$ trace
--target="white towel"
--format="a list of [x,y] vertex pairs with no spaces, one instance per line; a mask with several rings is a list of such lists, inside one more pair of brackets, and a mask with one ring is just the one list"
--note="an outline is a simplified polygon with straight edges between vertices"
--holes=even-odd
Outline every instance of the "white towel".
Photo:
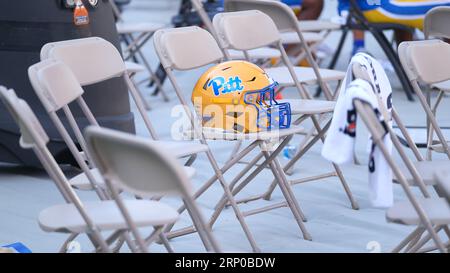
[[[341,87],[330,128],[322,150],[322,156],[327,159],[337,164],[341,164],[351,162],[353,158],[356,132],[356,111],[353,105],[353,98],[359,98],[371,104],[374,109],[379,113],[380,123],[385,120],[384,115],[388,119],[387,125],[392,126],[391,114],[392,104],[392,90],[388,78],[379,62],[367,54],[361,53],[357,53],[352,59],[345,78]],[[392,207],[393,201],[392,172],[384,157],[376,146],[370,141],[369,146],[371,149],[369,161],[369,196],[372,206],[382,208]],[[370,78],[370,83],[361,79],[354,80],[352,69],[353,63],[357,63],[366,69]],[[392,151],[392,144],[390,136],[386,135],[383,140],[390,153]],[[384,107],[378,108],[379,102],[383,103]]]

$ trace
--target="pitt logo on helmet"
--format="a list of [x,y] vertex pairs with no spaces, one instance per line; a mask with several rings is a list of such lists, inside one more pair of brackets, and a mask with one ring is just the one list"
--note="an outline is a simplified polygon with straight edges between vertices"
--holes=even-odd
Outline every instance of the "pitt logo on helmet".
[[229,77],[228,82],[226,82],[225,78],[221,76],[213,78],[211,81],[208,82],[207,87],[213,86],[214,96],[219,96],[220,94],[224,94],[232,92],[241,91],[245,88],[242,84],[242,80],[237,76],[233,77]]

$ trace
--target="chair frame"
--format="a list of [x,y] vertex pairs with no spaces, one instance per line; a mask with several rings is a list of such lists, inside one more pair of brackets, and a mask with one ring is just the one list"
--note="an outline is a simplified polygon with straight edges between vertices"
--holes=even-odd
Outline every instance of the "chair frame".
[[[423,231],[427,231],[439,250],[444,253],[447,252],[446,247],[437,234],[437,231],[423,208],[414,196],[404,175],[393,159],[383,141],[386,134],[389,134],[395,148],[400,154],[405,163],[409,162],[411,164],[407,164],[409,171],[413,173],[416,171],[413,167],[407,156],[403,150],[400,142],[393,131],[389,126],[381,126],[371,106],[360,100],[354,100],[354,104],[357,111],[361,118],[372,135],[372,139],[382,153],[401,185],[410,202],[416,211],[424,227],[423,228],[419,227],[402,242],[394,251],[395,252],[399,251],[403,246],[412,241],[417,245],[413,246],[410,246],[409,250],[414,251],[418,251],[420,247],[424,242],[419,240]],[[416,182],[420,184],[420,188],[425,188],[425,184],[419,178]]]
[[[431,155],[433,132],[436,134],[443,148],[443,153],[445,153],[450,160],[450,151],[449,146],[437,121],[435,115],[435,106],[432,110],[430,100],[430,96],[429,91],[427,96],[424,94],[419,84],[422,76],[419,70],[417,70],[410,54],[409,55],[410,49],[418,45],[436,44],[437,45],[444,42],[437,40],[425,40],[427,41],[405,42],[401,43],[399,47],[399,54],[401,62],[413,89],[422,107],[426,114],[428,130],[427,131],[427,159],[431,161]],[[438,104],[442,96],[438,97]],[[432,84],[435,82],[430,82],[427,84]],[[448,77],[450,80],[450,72]]]
[[[135,137],[137,136],[93,126],[86,128],[85,133],[87,144],[93,156],[94,161],[101,171],[112,196],[124,217],[142,251],[145,252],[148,246],[148,240],[144,240],[133,221],[128,210],[120,196],[120,192],[122,189],[141,197],[152,197],[152,193],[148,191],[144,191],[128,186],[126,182],[119,178],[119,170],[115,170],[108,162],[113,158],[104,156],[104,151],[99,143],[105,141],[111,141],[125,150],[129,147],[138,147],[142,150],[154,155],[170,169],[178,180],[180,189],[177,195],[180,195],[207,251],[220,252],[220,248],[208,227],[205,223],[199,209],[192,198],[190,188],[190,184],[185,173],[181,170],[176,161],[172,156],[168,156],[160,146],[159,148],[157,142],[151,142],[146,139]],[[164,230],[164,225],[156,228],[149,238],[161,235]],[[150,173],[145,177],[151,177]],[[133,170],[138,172],[143,170]],[[158,195],[163,194],[159,191]]]
[[[218,180],[225,192],[225,199],[220,201],[225,204],[229,203],[240,223],[254,251],[258,252],[260,251],[243,217],[286,206],[290,208],[306,240],[311,238],[302,221],[304,216],[297,202],[294,197],[287,180],[281,170],[281,167],[276,157],[282,150],[285,145],[289,142],[293,135],[281,137],[284,138],[276,149],[271,152],[265,151],[267,147],[267,140],[257,139],[252,139],[252,143],[245,148],[220,168],[210,148],[207,153],[208,159],[215,173],[194,195],[194,200],[199,197]],[[220,63],[225,57],[211,34],[205,30],[198,27],[187,27],[185,28],[170,29],[157,31],[154,38],[155,48],[162,64],[166,71],[167,75],[173,86],[178,97],[186,112],[195,131],[195,135],[199,138],[200,143],[208,145],[207,140],[197,124],[196,116],[190,109],[189,105],[185,99],[181,88],[174,74],[175,69],[184,71],[212,64]],[[236,183],[248,172],[252,165],[249,163],[248,170],[237,175],[229,185],[222,175],[252,151],[259,147],[262,151],[259,158],[265,157],[265,161],[254,170],[245,180],[242,185],[247,184],[260,172],[269,164],[272,172],[277,179],[277,186],[278,184],[287,202],[276,204],[246,212],[241,212],[235,199],[234,196],[240,190],[236,188],[230,189],[231,184]],[[206,60],[201,64],[189,64],[189,67],[177,67],[174,62],[168,54],[162,41],[166,33],[181,32],[196,31],[208,39],[208,47],[215,45],[215,56]],[[195,231],[191,226],[180,230],[169,233],[168,237],[171,238],[191,233]],[[211,226],[215,223],[223,209],[216,209],[209,222]],[[232,134],[227,140],[239,139],[239,134]],[[179,212],[183,211],[185,207],[181,207]],[[173,227],[169,227],[168,231]]]
[[[99,197],[103,200],[111,198],[110,193],[105,191],[102,187],[98,185],[99,181],[95,181],[95,178],[90,167],[94,167],[92,164],[92,158],[87,147],[85,139],[78,124],[73,120],[69,122],[69,126],[74,133],[75,131],[75,139],[80,143],[84,143],[81,146],[87,157],[82,157],[82,153],[78,149],[69,133],[57,113],[57,109],[51,108],[52,103],[50,102],[48,98],[52,92],[56,92],[59,90],[47,90],[50,84],[39,79],[39,71],[51,65],[58,66],[58,70],[62,70],[61,74],[68,76],[73,74],[63,62],[51,59],[49,59],[30,67],[29,72],[31,82],[36,91],[38,97],[46,108],[52,120],[58,131],[63,137],[64,140],[71,149],[71,151],[85,174],[89,179],[91,183],[95,185],[98,192]],[[76,102],[89,122],[90,126],[100,127],[93,114],[83,99],[83,91],[76,78],[72,78],[70,88],[74,88],[79,87],[78,92],[76,97],[69,101],[65,101],[61,109],[63,109],[65,115],[70,121],[72,116],[73,116],[68,103]],[[167,250],[171,252],[171,247],[164,234],[161,234],[161,240],[164,244]],[[181,157],[189,156],[191,157],[187,162],[192,162],[193,157],[195,158],[196,154],[192,155],[187,154],[187,155],[182,154]],[[150,139],[153,141],[157,141],[159,143],[165,143],[162,141]],[[206,243],[205,247],[210,248]],[[196,152],[204,152],[203,151],[193,151]]]
[[[313,129],[309,131],[302,142],[299,146],[299,150],[287,164],[283,167],[283,171],[287,172],[307,153],[319,140],[323,142],[326,132],[331,124],[331,120],[330,118],[322,128],[321,123],[323,118],[323,114],[319,115],[319,119],[313,114],[304,114],[297,119],[293,124],[297,125],[309,118],[310,118],[313,124]],[[265,17],[273,22],[275,29],[275,22],[272,21],[270,16],[258,10],[247,10],[245,11],[219,14],[214,17],[213,24],[220,37],[219,41],[222,47],[226,49],[230,48],[240,50],[246,50],[246,48],[237,48],[230,43],[225,33],[222,33],[221,26],[221,19],[227,16],[241,15],[245,17],[246,13],[250,15],[255,13]],[[358,209],[359,206],[354,198],[339,166],[333,163],[334,172],[304,178],[290,182],[291,185],[318,180],[333,176],[338,176],[353,209]],[[297,78],[292,64],[283,47],[280,35],[274,39],[273,45],[282,53],[282,61],[286,66],[293,80],[301,98],[308,100],[312,99],[301,82]],[[276,186],[276,181],[274,181],[266,192],[259,197],[269,201]],[[280,9],[285,7],[274,1],[270,1],[271,7],[273,3],[277,3],[276,7]],[[254,0],[255,2],[259,1],[265,4],[267,1]],[[273,31],[278,33],[280,26],[276,30]],[[286,24],[290,24],[291,18]],[[248,202],[245,198],[242,202]],[[296,25],[298,30],[298,24],[294,24]],[[230,186],[234,186],[232,183]]]
[[[434,38],[441,39],[450,39],[450,31],[444,26],[446,21],[442,23],[442,20],[447,20],[450,16],[450,7],[446,6],[436,7],[427,12],[424,19],[424,28],[423,32],[426,40]],[[431,108],[434,115],[436,116],[437,110],[443,98],[446,93],[450,92],[450,90],[446,90],[439,88],[439,85],[430,85],[434,89],[438,89],[438,96],[434,105],[431,104],[431,91],[427,90],[426,95],[427,99],[427,103]],[[432,155],[433,135],[433,131],[431,128],[430,120],[427,118],[427,159],[431,161]],[[450,24],[450,20],[448,23]]]
[[[384,146],[382,139],[385,133],[389,134],[396,149],[406,167],[406,170],[411,174],[414,181],[412,186],[417,186],[422,194],[425,198],[431,198],[431,196],[420,174],[420,173],[404,151],[397,136],[390,126],[384,126],[388,128],[380,128],[380,125],[376,118],[373,117],[374,114],[372,109],[367,103],[357,99],[354,103],[356,109],[367,112],[367,111],[372,112],[366,115],[366,120],[363,119],[369,129],[369,125],[376,126],[369,132],[384,130],[387,132],[383,133],[378,132],[378,137],[381,138],[380,143]],[[399,244],[392,252],[399,252],[403,249],[406,251],[417,251],[428,241],[433,238],[429,235],[419,243],[419,241],[423,233],[427,231],[427,228],[418,227]],[[409,146],[412,150],[414,155],[419,162],[424,160],[412,138],[409,134],[406,127],[400,118],[393,104],[391,111],[392,118],[396,123]],[[402,171],[397,165],[394,166],[391,164],[395,162],[386,148],[385,151],[381,150],[384,156],[390,159],[386,159],[394,172],[395,177],[396,175],[395,181],[401,184],[402,188],[408,187],[408,190],[411,194],[407,180]],[[369,77],[366,68],[354,63],[352,69],[352,71],[356,78],[362,79],[368,81]],[[438,227],[435,231],[436,235],[442,228],[446,234],[450,239],[450,231],[448,227]],[[379,104],[380,111],[387,113],[387,110],[383,104]],[[439,191],[434,184],[434,187],[439,195]],[[413,196],[407,193],[408,198],[413,197]],[[417,199],[413,201],[417,204]]]
[[32,149],[42,164],[44,168],[52,179],[63,197],[66,203],[72,203],[80,214],[91,232],[91,234],[87,234],[96,249],[99,248],[105,252],[111,252],[110,248],[91,218],[85,210],[81,201],[71,187],[62,171],[51,153],[46,146],[49,140],[49,138],[36,117],[27,103],[16,96],[13,90],[8,90],[0,85],[0,96],[3,102],[7,107],[10,113],[18,124],[22,135],[20,141],[21,147],[25,149]]

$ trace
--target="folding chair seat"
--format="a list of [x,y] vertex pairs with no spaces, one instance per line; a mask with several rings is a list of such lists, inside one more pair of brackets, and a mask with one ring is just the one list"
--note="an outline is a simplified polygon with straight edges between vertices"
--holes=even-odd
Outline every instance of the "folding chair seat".
[[[85,191],[89,191],[93,190],[93,186],[89,183],[89,179],[87,178],[86,173],[83,172],[77,175],[76,175],[69,180],[71,186],[76,189]],[[91,169],[91,172],[93,177],[100,187],[105,188],[104,180],[103,179],[97,168],[93,168],[95,169]],[[184,170],[185,171],[188,178],[194,178],[197,172],[195,168],[187,166],[183,166]],[[175,155],[181,157],[183,157],[192,154],[187,154],[185,155],[176,153]],[[175,153],[178,150],[174,150]],[[200,152],[204,152],[206,150],[204,150]]]
[[202,131],[204,138],[208,140],[249,140],[266,141],[270,141],[274,139],[281,138],[302,132],[305,130],[301,127],[296,126],[291,128],[285,129],[278,131],[266,131],[255,133],[250,133],[244,134],[240,133],[228,132],[221,130],[211,130],[205,127]]
[[450,92],[450,81],[446,81],[438,83],[432,85],[432,87],[441,91],[448,92]]
[[[61,204],[47,208],[40,212],[38,219],[39,225],[41,229],[47,232],[82,233],[87,233],[89,229],[79,212],[72,204]],[[166,224],[175,222],[180,218],[176,210],[165,204],[157,201],[127,200],[125,202],[126,209],[131,212],[131,216],[137,228],[152,226],[162,226]],[[118,230],[124,230],[128,228],[128,224],[125,222],[122,214],[114,201],[110,200],[101,202],[95,201],[87,202],[83,202],[83,205],[90,217],[94,220],[95,224],[99,231]]]
[[[287,206],[291,210],[304,238],[311,239],[303,223],[303,215],[290,189],[276,157],[298,129],[275,130],[255,136],[251,144],[235,155],[233,159],[220,168],[217,163],[213,154],[209,151],[208,158],[216,174],[204,184],[195,194],[195,198],[199,197],[218,180],[223,188],[225,193],[209,222],[211,226],[215,223],[225,206],[230,204],[244,231],[254,251],[260,252],[246,224],[244,217],[274,209]],[[181,28],[161,30],[156,32],[154,39],[155,48],[161,63],[164,67],[168,77],[171,82],[180,101],[185,108],[195,135],[190,137],[198,137],[201,143],[207,144],[207,139],[236,140],[251,137],[251,134],[235,133],[228,134],[218,129],[210,131],[208,137],[208,129],[196,127],[196,124],[200,121],[198,116],[194,114],[187,102],[173,71],[187,71],[219,63],[223,60],[225,56],[212,35],[207,31],[198,27]],[[279,186],[286,201],[281,203],[242,213],[236,202],[235,196],[244,186],[252,181],[268,164],[276,178],[276,186]],[[222,176],[226,172],[240,160],[252,151],[259,148],[262,150],[258,157],[267,159],[243,181],[236,188],[232,187],[247,174],[254,165],[249,164],[249,169],[236,176],[229,185]],[[170,232],[168,238],[185,235],[196,231],[191,226],[183,229]],[[277,134],[277,148],[273,151],[266,151],[267,140],[272,140]],[[168,232],[172,227],[167,228]]]
[[125,62],[126,69],[129,74],[135,74],[140,72],[145,71],[145,67],[143,67],[143,66],[133,62]]
[[[111,201],[95,201],[83,203],[73,190],[61,169],[47,147],[49,139],[39,121],[27,103],[17,97],[13,90],[9,90],[0,86],[0,97],[3,102],[19,126],[21,134],[20,144],[23,149],[32,149],[55,184],[67,204],[53,206],[44,210],[39,214],[38,221],[43,230],[48,232],[69,233],[86,233],[96,251],[107,252],[112,252],[111,244],[112,238],[117,238],[128,232],[130,228],[115,204]],[[154,201],[140,200],[126,201],[126,206],[134,209],[133,214],[139,221],[140,226],[150,227],[154,224],[159,225],[174,223],[178,218],[178,212],[165,205]],[[112,231],[113,235],[107,238],[102,235],[101,231]],[[129,240],[127,242],[133,251],[133,241]],[[63,245],[62,251],[66,250]]]
[[[281,34],[280,32],[282,43],[286,45],[298,44],[302,42],[301,41],[296,32],[282,32]],[[306,32],[307,33],[303,33],[305,41],[309,43],[317,43],[322,42],[324,38],[323,39],[322,35],[316,33]]]
[[142,32],[144,33],[147,32],[152,33],[156,31],[165,27],[165,25],[156,23],[148,22],[129,23],[127,22],[118,22],[117,25],[117,30],[119,34],[130,34]]
[[[302,114],[294,124],[298,124],[302,121],[309,118],[312,120],[314,127],[307,134],[302,143],[300,143],[299,150],[293,158],[284,166],[284,171],[289,171],[296,162],[318,141],[324,139],[324,135],[330,123],[330,118],[322,129],[320,122],[326,123],[322,120],[318,120],[315,115],[320,115],[319,119],[324,119],[323,114],[331,113],[334,109],[335,104],[333,101],[319,100],[312,100],[310,96],[304,88],[305,80],[311,81],[311,78],[316,75],[313,68],[293,67],[282,45],[278,28],[269,15],[257,10],[246,10],[248,11],[233,12],[217,14],[213,20],[214,26],[220,38],[220,42],[225,49],[231,48],[245,51],[250,49],[268,45],[275,45],[277,49],[281,51],[282,55],[282,60],[285,67],[265,68],[266,73],[282,86],[287,84],[282,81],[288,81],[294,84],[301,98],[300,100],[282,100],[291,103],[291,112],[297,114]],[[333,165],[335,171],[311,180],[312,181],[325,177],[338,176],[354,209],[358,208],[357,202],[355,201],[338,165]],[[295,68],[298,71],[307,71],[308,75],[313,75],[309,80],[301,74],[299,78],[295,73]],[[274,187],[273,183],[267,193],[263,194],[265,199],[269,199]],[[284,6],[280,6],[276,5],[272,10],[278,9],[285,13]],[[279,3],[274,1],[262,1],[264,5],[268,3],[272,8],[272,3]],[[273,75],[272,71],[279,72]],[[317,130],[317,134],[313,137],[313,135]],[[289,22],[295,20],[291,18]],[[326,75],[321,72],[322,76]]]
[[[446,153],[450,160],[450,153],[448,144],[440,128],[435,116],[436,108],[442,98],[443,92],[441,92],[436,104],[433,108],[429,103],[429,96],[427,99],[418,83],[420,82],[429,85],[440,83],[444,81],[450,80],[450,45],[440,40],[428,40],[424,41],[406,42],[401,43],[398,50],[401,62],[404,68],[423,109],[426,113],[428,130],[427,135],[427,159],[431,161],[432,151]],[[433,140],[434,133],[438,136],[439,143],[435,144]]]
[[[292,78],[287,67],[271,67],[265,69],[268,74],[279,82],[280,85],[286,87],[291,87],[296,85]],[[311,68],[307,67],[294,67],[294,72],[297,78],[300,79],[300,82],[307,85],[313,85],[317,84],[317,78],[314,72]],[[338,81],[342,80],[345,76],[345,72],[333,70],[325,69],[320,69],[321,76],[327,81]]]
[[300,30],[303,32],[313,32],[322,31],[337,30],[341,29],[341,25],[327,20],[300,20],[299,23]]
[[[437,226],[450,225],[450,207],[447,202],[445,198],[432,199],[428,198],[418,198],[417,200],[419,204],[424,210],[426,214],[429,218],[432,224]],[[395,204],[392,208],[388,209],[386,213],[386,218],[389,222],[401,224],[406,225],[412,225],[417,226],[422,224],[421,220],[415,209],[410,202],[400,202]]]
[[291,107],[291,111],[293,115],[311,115],[327,113],[333,113],[336,103],[335,101],[321,101],[317,100],[299,99],[282,99],[277,101],[281,103],[286,102],[290,103]]
[[[253,60],[266,60],[274,58],[279,58],[281,55],[279,51],[275,49],[266,47],[268,48],[260,48],[248,51],[248,57]],[[230,59],[237,60],[247,59],[246,58],[245,53],[241,51],[235,50],[228,50],[227,52],[229,55]]]
[[[424,160],[422,161],[417,161],[413,162],[414,166],[417,170],[426,186],[435,186],[436,182],[435,175],[436,171],[450,169],[450,161],[446,160],[442,160],[428,161]],[[408,172],[406,166],[400,166],[401,169],[404,174],[406,179],[411,186],[415,186],[417,184],[413,176]],[[450,185],[450,180],[449,183]]]

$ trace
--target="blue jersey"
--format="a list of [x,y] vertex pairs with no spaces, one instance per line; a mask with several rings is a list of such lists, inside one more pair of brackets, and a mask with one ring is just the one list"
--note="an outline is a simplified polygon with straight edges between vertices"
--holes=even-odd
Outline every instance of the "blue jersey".
[[[426,13],[431,9],[438,6],[450,6],[450,0],[356,0],[357,3],[360,9],[364,14],[368,21],[379,23],[394,23],[403,24],[412,27],[422,29],[423,25],[423,19]],[[343,10],[348,10],[350,6],[350,0],[339,0],[338,8],[340,15]]]
[[[420,14],[424,15],[432,8],[439,6],[445,5],[450,5],[450,0],[356,0],[357,4],[363,12],[377,9],[381,8],[387,12],[398,15],[416,15]],[[338,7],[339,11],[348,10],[350,5],[350,0],[338,0]]]
[[301,6],[303,1],[304,0],[284,0],[280,1],[290,6]]
[[[280,2],[282,2],[290,6],[301,6],[301,5],[303,1],[304,0],[283,0]],[[223,4],[222,5],[223,7],[224,0],[219,0],[219,3]]]

